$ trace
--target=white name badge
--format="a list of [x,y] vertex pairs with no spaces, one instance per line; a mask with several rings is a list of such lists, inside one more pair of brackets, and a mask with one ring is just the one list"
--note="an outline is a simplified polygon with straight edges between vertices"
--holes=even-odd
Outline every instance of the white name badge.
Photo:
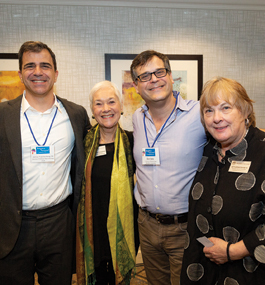
[[142,165],[160,165],[159,150],[158,148],[143,148],[142,151]]
[[106,147],[104,144],[103,146],[99,146],[97,152],[96,153],[96,157],[99,156],[107,155],[106,154]]
[[251,161],[232,161],[229,169],[229,172],[242,173],[248,173],[251,163]]
[[30,154],[31,162],[35,163],[36,162],[53,162],[55,161],[54,152],[54,146],[52,145],[50,146],[31,146],[31,152]]

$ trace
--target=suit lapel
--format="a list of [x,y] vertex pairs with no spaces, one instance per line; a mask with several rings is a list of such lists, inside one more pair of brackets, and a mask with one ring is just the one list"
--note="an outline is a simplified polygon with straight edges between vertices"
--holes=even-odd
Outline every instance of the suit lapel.
[[5,120],[5,127],[8,141],[9,141],[11,155],[19,181],[22,187],[22,146],[21,141],[20,120],[20,116],[21,102],[22,96],[20,96],[14,100],[8,102],[9,109],[8,107],[7,109],[6,107],[4,116]]
[[57,97],[62,103],[64,107],[65,108],[70,120],[73,130],[75,137],[75,141],[78,137],[79,139],[80,134],[78,134],[78,131],[79,129],[77,125],[78,123],[76,119],[75,118],[75,113],[72,108],[71,106],[66,99],[61,98],[57,96]]
[[[80,122],[77,117],[76,109],[73,109],[71,105],[66,99],[61,98],[57,96],[57,98],[61,101],[65,108],[70,120],[73,130],[75,137],[75,145],[79,146],[80,142],[81,144],[83,143],[82,138],[83,140],[83,129],[84,128],[80,127]],[[79,147],[77,147],[77,150],[78,154],[77,154],[79,157]]]
[[72,154],[72,164],[78,162],[78,165],[75,165],[75,167],[80,165],[80,162],[82,166],[82,156],[80,152],[80,151],[84,149],[81,147],[83,143],[82,138],[83,137],[82,133],[80,133],[82,129],[83,130],[82,126],[80,129],[80,123],[77,117],[76,111],[69,102],[65,99],[61,98],[57,96],[57,97],[62,103],[65,108],[70,120],[73,130],[75,138],[75,145]]

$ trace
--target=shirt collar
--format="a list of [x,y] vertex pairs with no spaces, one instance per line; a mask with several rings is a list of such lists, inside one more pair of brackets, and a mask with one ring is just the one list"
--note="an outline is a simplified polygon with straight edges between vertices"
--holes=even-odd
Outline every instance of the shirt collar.
[[[191,106],[188,106],[187,101],[182,98],[180,94],[179,94],[178,98],[178,102],[176,108],[176,110],[179,109],[183,111],[189,111],[191,108]],[[177,92],[175,91],[173,91],[174,98],[175,97],[177,96]]]
[[[22,98],[22,112],[23,114],[28,110],[30,109],[36,111],[28,102],[26,98],[26,90],[24,90]],[[62,111],[60,107],[59,101],[54,93],[53,93],[55,100],[53,106],[51,108],[44,112],[45,113],[47,112],[48,113],[52,111],[52,110],[54,110],[52,109],[57,107],[59,112],[62,113]]]

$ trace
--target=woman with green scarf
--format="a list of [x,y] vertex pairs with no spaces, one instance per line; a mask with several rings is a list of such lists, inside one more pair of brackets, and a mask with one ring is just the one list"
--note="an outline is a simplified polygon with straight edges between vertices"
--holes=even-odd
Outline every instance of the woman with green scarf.
[[95,85],[92,89],[89,96],[92,113],[97,123],[88,133],[84,141],[86,157],[86,163],[77,218],[77,243],[76,247],[77,263],[77,281],[79,285],[95,284],[100,285],[130,284],[131,270],[135,267],[135,252],[138,247],[138,238],[137,223],[134,216],[133,187],[134,164],[132,154],[133,137],[132,133],[122,130],[118,123],[122,112],[120,92],[114,84],[108,81],[103,81]]

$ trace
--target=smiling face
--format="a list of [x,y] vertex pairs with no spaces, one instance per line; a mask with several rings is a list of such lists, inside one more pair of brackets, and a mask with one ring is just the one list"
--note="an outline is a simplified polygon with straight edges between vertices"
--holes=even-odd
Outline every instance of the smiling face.
[[220,143],[222,147],[225,151],[231,149],[240,143],[246,133],[245,118],[240,111],[236,108],[234,104],[233,105],[225,101],[221,97],[217,105],[207,106],[203,109],[203,113],[205,125],[210,134]]
[[95,92],[93,96],[92,107],[92,112],[96,120],[99,124],[100,127],[107,130],[111,130],[116,131],[117,125],[120,118],[121,112],[121,105],[119,99],[115,94],[113,89],[112,88],[104,87]]
[[26,97],[31,96],[38,97],[53,96],[53,86],[57,79],[58,75],[58,71],[55,71],[51,55],[46,49],[43,49],[40,53],[32,52],[24,52],[22,60],[22,70],[18,72],[20,79],[24,83],[26,91]]
[[[157,78],[153,73],[151,79],[146,82],[142,82],[137,79],[137,85],[133,84],[136,90],[146,102],[148,106],[152,105],[162,101],[172,101],[173,82],[174,84],[171,73],[167,73],[163,78]],[[136,72],[138,76],[142,74],[147,72],[152,73],[161,68],[165,68],[164,64],[162,60],[156,56],[153,56],[150,61],[149,61],[144,65],[136,68]]]

